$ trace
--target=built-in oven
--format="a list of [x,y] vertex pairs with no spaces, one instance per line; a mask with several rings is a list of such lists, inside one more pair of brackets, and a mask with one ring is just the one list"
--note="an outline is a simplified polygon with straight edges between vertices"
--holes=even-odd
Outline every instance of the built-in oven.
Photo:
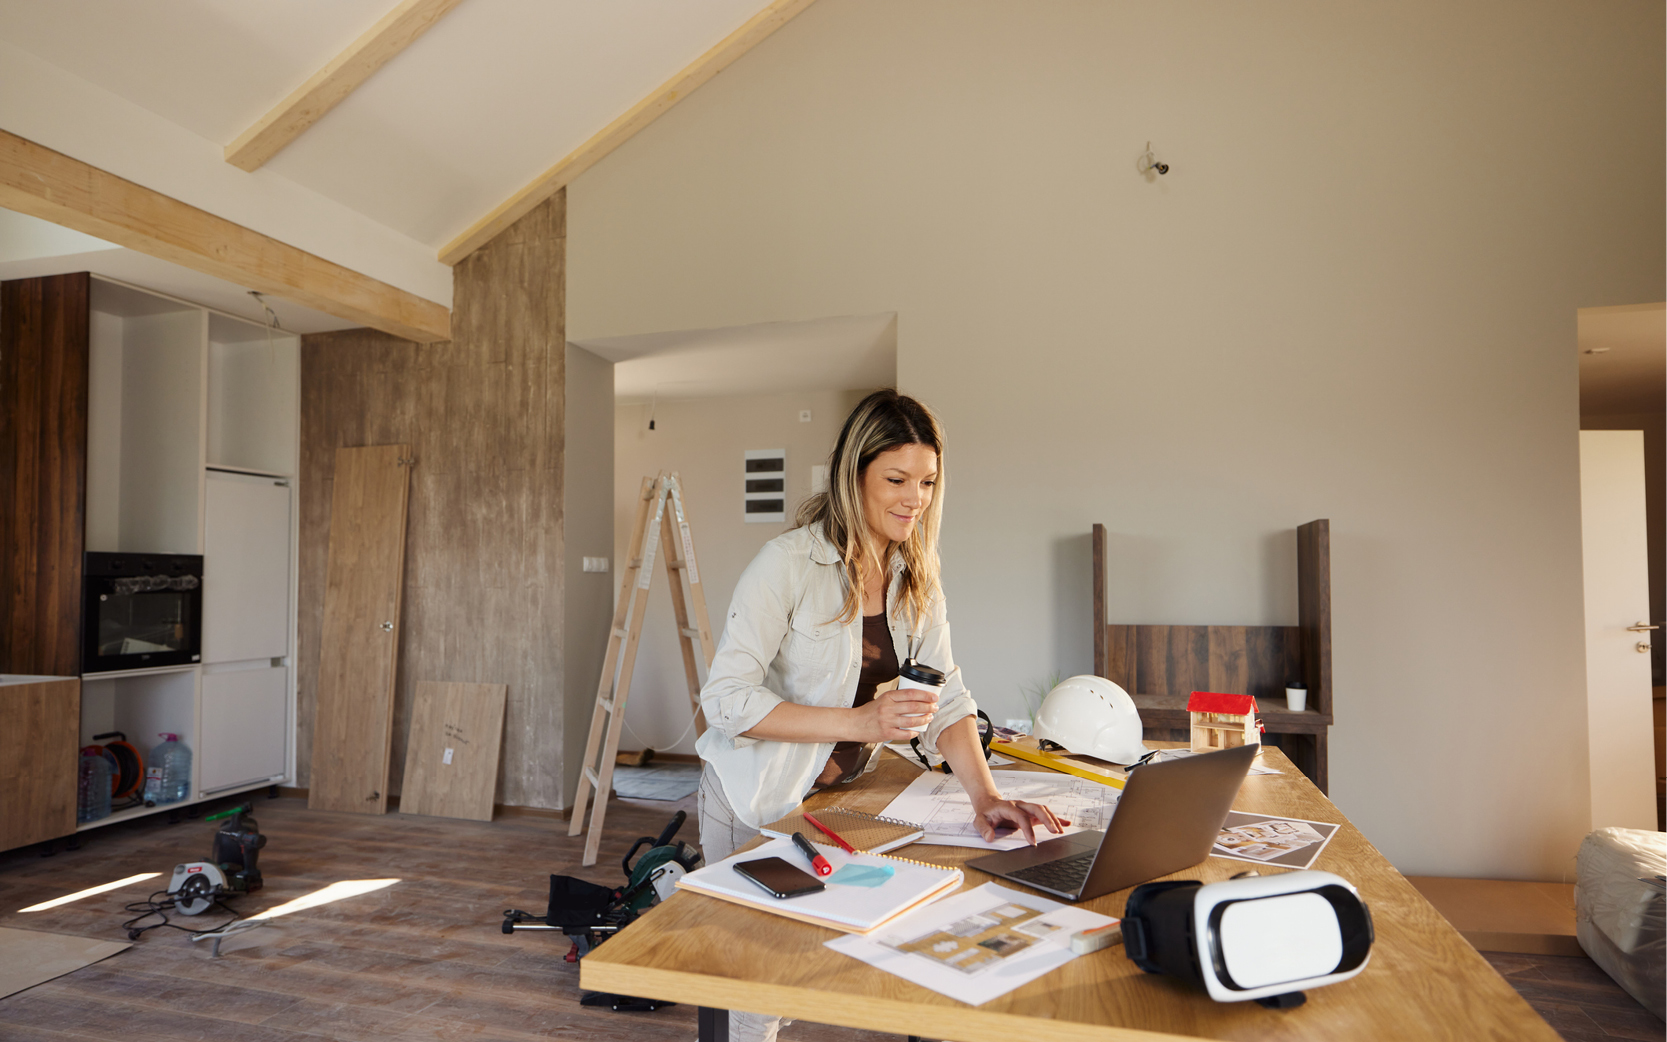
[[83,579],[82,645],[83,674],[190,664],[201,660],[202,555],[88,552],[85,556]]

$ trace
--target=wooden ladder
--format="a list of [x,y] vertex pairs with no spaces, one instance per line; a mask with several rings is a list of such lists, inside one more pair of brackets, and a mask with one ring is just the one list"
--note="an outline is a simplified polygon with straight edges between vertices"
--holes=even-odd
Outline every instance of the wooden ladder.
[[[710,668],[715,652],[706,604],[677,472],[663,473],[643,480],[639,505],[612,624],[568,836],[580,833],[587,801],[595,796],[582,863],[585,867],[596,864],[624,716],[657,554],[663,549],[697,737],[706,727],[699,703],[700,680],[694,643],[698,640],[705,667]],[[693,605],[693,626],[688,610]]]

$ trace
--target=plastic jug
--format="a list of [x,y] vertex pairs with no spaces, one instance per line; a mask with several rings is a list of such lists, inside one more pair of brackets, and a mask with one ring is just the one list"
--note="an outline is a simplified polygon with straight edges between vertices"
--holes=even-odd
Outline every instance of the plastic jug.
[[78,785],[77,822],[84,823],[99,820],[111,813],[111,804],[113,757],[98,745],[90,745],[80,750]]
[[[152,749],[150,758],[151,776],[160,773],[160,779],[147,778],[146,801],[161,805],[181,802],[189,796],[192,753],[175,733],[159,733],[163,741]],[[154,780],[157,790],[152,794],[151,787]]]

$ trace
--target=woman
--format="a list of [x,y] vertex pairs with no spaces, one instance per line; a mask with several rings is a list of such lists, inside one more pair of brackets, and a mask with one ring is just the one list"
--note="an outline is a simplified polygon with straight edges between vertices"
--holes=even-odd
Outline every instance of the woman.
[[[830,458],[828,491],[812,496],[798,512],[798,527],[768,543],[741,576],[701,700],[708,727],[696,746],[705,764],[699,798],[701,838],[707,864],[727,857],[766,824],[789,813],[812,789],[849,778],[862,744],[920,738],[931,760],[946,760],[972,800],[977,828],[989,840],[1000,829],[1016,828],[1034,845],[1036,824],[1060,833],[1062,822],[1041,805],[1004,799],[993,782],[978,737],[974,703],[952,658],[944,601],[938,581],[943,439],[938,422],[923,404],[890,389],[866,397],[846,420]],[[909,658],[947,674],[939,699],[918,689],[877,691]]]

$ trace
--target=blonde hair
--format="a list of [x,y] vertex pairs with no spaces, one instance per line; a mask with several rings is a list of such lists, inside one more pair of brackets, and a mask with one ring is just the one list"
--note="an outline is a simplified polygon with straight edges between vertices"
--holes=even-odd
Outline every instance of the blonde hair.
[[[862,605],[862,570],[866,562],[886,573],[892,552],[900,555],[903,563],[899,603],[892,608],[895,613],[906,604],[914,621],[925,620],[939,585],[938,541],[944,485],[943,432],[932,412],[919,401],[887,388],[870,394],[857,405],[844,424],[829,459],[828,490],[812,496],[801,505],[795,521],[799,527],[822,523],[824,534],[840,554],[844,569],[845,597],[838,621],[849,622],[860,616]],[[906,542],[879,547],[866,522],[863,498],[863,476],[870,463],[885,451],[916,443],[931,448],[937,456],[938,471],[931,499]]]

